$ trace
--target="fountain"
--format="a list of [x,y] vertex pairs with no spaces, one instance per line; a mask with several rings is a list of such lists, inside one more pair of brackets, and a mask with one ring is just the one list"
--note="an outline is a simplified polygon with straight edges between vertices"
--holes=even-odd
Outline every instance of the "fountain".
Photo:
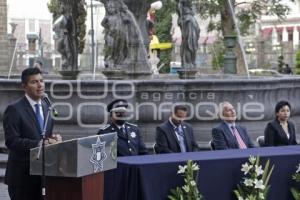
[[[195,136],[200,145],[206,146],[211,138],[211,128],[219,122],[218,113],[219,103],[226,100],[232,102],[237,109],[239,123],[246,126],[253,141],[258,136],[263,134],[265,124],[274,117],[274,106],[278,100],[285,99],[289,101],[293,108],[293,120],[300,120],[300,108],[298,103],[300,96],[300,78],[296,76],[246,79],[245,77],[232,76],[227,79],[222,79],[223,75],[200,79],[196,76],[194,80],[186,80],[170,79],[165,76],[155,79],[149,79],[151,74],[148,62],[145,58],[147,51],[141,47],[141,43],[145,46],[142,31],[136,30],[136,44],[132,41],[121,41],[130,44],[135,44],[131,50],[122,55],[116,50],[127,47],[108,43],[108,49],[111,54],[106,55],[107,67],[104,73],[111,79],[121,79],[120,81],[114,80],[80,80],[80,75],[77,81],[63,80],[46,80],[46,90],[60,114],[56,119],[56,130],[61,132],[66,139],[96,134],[99,127],[107,122],[109,117],[106,111],[106,106],[112,99],[121,98],[126,99],[129,103],[129,120],[139,125],[148,146],[152,145],[155,140],[155,129],[157,125],[168,118],[170,109],[176,101],[186,103],[190,110],[189,121],[194,127]],[[119,24],[124,26],[123,29],[131,32],[133,28],[141,25],[134,20],[132,13],[118,0],[110,0],[113,5],[105,1],[107,8],[112,9],[102,24],[115,26],[108,26],[109,31],[114,28],[119,28]],[[0,93],[1,97],[0,112],[1,114],[9,102],[23,95],[23,91],[19,87],[19,81],[13,80],[0,80]],[[195,68],[192,59],[185,63],[187,71]],[[122,13],[115,14],[113,6],[121,8]],[[125,1],[131,11],[133,5],[127,0]],[[109,32],[105,38],[109,41],[113,35]],[[227,68],[230,74],[235,74],[234,68]],[[130,23],[133,27],[124,25],[124,21]],[[120,30],[119,34],[129,34]],[[0,141],[4,136],[0,131]],[[189,77],[185,73],[182,77]],[[3,115],[0,115],[1,124]],[[236,65],[231,61],[231,66]],[[231,43],[228,47],[234,47]],[[135,64],[134,61],[142,61]],[[118,40],[123,38],[112,38]],[[296,124],[299,130],[300,125]]]
[[177,5],[178,23],[178,24],[181,30],[181,38],[182,38],[180,50],[182,69],[178,70],[177,70],[180,79],[194,79],[197,72],[195,64],[196,57],[196,53],[198,49],[198,42],[200,34],[200,31],[198,23],[194,17],[194,13],[192,9],[192,5],[190,0],[178,0],[176,1]]
[[101,71],[109,79],[141,79],[150,78],[152,74],[150,64],[148,60],[148,56],[143,37],[140,27],[137,22],[133,14],[124,3],[122,0],[102,0],[105,6],[106,14],[101,24],[105,29],[105,69]]
[[59,13],[60,15],[53,25],[53,30],[55,33],[55,37],[56,49],[61,55],[62,62],[61,64],[61,68],[59,72],[65,80],[72,80],[76,79],[80,71],[78,69],[78,46],[79,40],[78,42],[79,33],[76,21],[75,20],[78,16],[78,2],[68,3],[62,0],[60,7]]

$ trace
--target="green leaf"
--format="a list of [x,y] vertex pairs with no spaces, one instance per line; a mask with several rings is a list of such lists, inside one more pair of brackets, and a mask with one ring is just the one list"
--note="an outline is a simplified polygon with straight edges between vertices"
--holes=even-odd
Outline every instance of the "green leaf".
[[297,189],[293,188],[291,188],[291,192],[295,200],[300,200],[300,193]]
[[264,183],[267,185],[268,183],[274,168],[274,164],[269,172],[267,177]]

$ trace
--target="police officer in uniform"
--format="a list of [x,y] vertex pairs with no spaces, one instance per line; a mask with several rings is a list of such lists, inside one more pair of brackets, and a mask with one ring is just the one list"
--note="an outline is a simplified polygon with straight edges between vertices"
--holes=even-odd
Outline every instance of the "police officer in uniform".
[[118,137],[117,148],[117,156],[126,156],[143,155],[148,154],[147,150],[144,143],[137,125],[129,123],[125,121],[126,113],[128,105],[127,101],[122,99],[118,99],[111,102],[107,107],[107,112],[110,112],[111,123],[105,126],[99,130],[98,135],[108,133],[117,132]]

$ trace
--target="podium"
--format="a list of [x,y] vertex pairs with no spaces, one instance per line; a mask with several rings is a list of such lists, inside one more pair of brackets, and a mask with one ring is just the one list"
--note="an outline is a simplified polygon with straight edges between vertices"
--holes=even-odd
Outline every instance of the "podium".
[[[45,166],[46,186],[46,200],[102,200],[104,191],[104,171],[116,168],[117,164],[116,160],[117,156],[117,137],[116,133],[110,133],[108,134],[92,136],[64,141],[60,143],[48,145],[45,146]],[[30,149],[30,175],[42,175],[42,153],[38,160],[37,157],[39,148]]]

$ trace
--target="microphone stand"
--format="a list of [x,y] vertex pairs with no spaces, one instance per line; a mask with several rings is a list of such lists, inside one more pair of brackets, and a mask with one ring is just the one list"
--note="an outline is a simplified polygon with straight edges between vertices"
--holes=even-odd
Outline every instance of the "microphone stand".
[[46,198],[46,184],[45,167],[45,146],[46,134],[47,126],[50,115],[51,109],[52,111],[52,107],[51,104],[48,108],[47,114],[42,133],[42,144],[39,145],[38,153],[37,156],[37,160],[39,159],[41,150],[42,150],[42,169],[41,184],[42,200],[45,200]]

